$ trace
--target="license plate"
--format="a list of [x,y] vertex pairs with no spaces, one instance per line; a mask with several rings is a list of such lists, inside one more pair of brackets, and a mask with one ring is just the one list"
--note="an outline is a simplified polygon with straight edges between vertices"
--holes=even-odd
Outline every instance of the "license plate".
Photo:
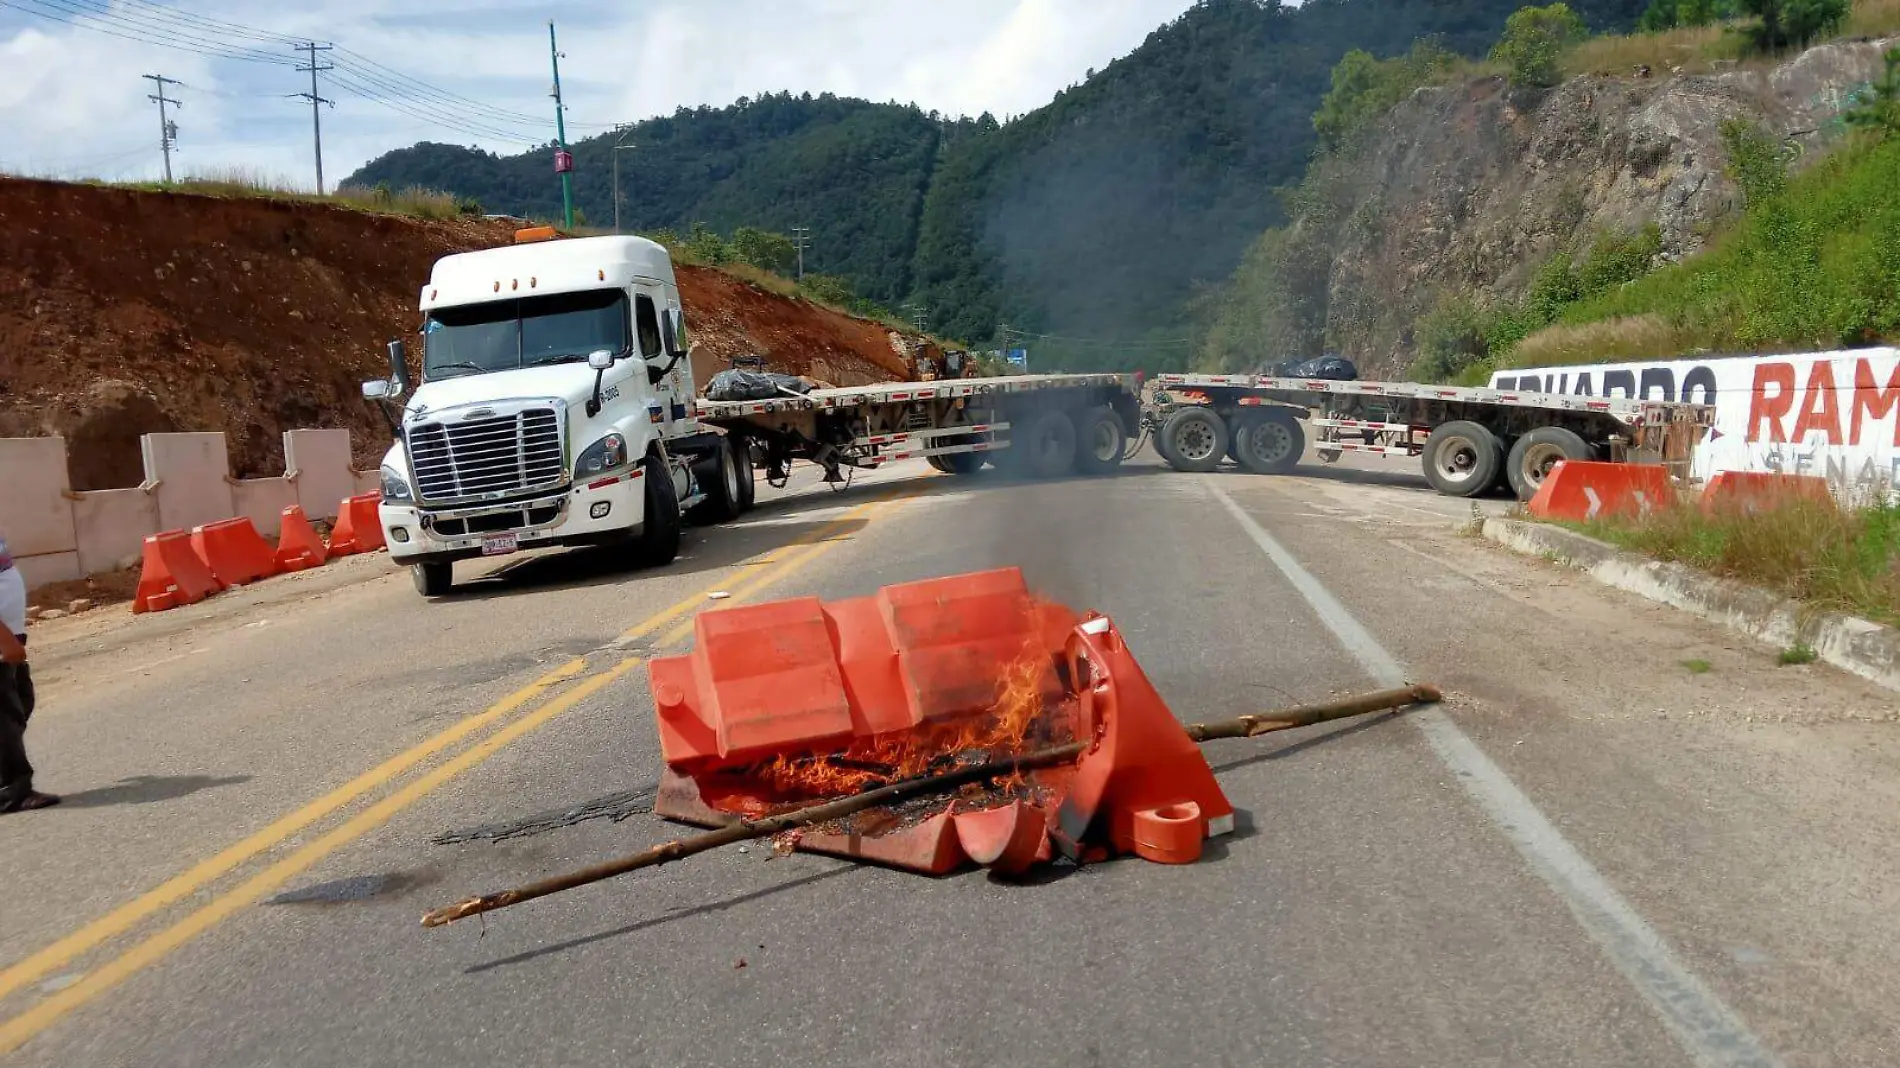
[[503,555],[518,551],[518,537],[514,532],[484,536],[482,540],[482,552],[484,556]]

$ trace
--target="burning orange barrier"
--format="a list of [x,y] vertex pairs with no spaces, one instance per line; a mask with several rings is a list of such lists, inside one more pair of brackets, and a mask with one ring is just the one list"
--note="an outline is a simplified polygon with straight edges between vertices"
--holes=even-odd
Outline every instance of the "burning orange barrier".
[[1202,832],[1231,824],[1231,810],[1203,759],[1132,660],[1109,621],[1032,597],[1015,568],[886,587],[873,597],[827,603],[808,598],[704,612],[696,619],[697,647],[692,655],[652,660],[649,668],[666,771],[656,805],[659,814],[706,825],[765,815],[897,782],[1081,741],[1094,743],[1079,761],[1018,772],[967,787],[957,795],[864,812],[801,836],[800,846],[932,871],[948,870],[967,859],[1003,866],[1109,849],[1132,851],[1133,804],[1197,803]]

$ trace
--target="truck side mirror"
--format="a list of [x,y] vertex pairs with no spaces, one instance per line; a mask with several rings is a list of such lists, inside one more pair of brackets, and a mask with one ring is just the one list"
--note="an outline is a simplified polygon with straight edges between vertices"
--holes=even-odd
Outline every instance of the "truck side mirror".
[[410,385],[405,346],[400,339],[390,340],[387,346],[387,351],[392,374],[391,380],[397,387],[393,396],[400,396],[409,391]]
[[372,380],[361,383],[362,394],[366,399],[378,401],[388,399],[392,391],[392,383],[387,380]]
[[600,349],[589,353],[587,357],[587,366],[598,371],[604,371],[611,368],[615,360],[615,354],[609,349]]
[[670,356],[678,356],[683,351],[679,340],[683,329],[683,317],[681,311],[677,309],[669,309],[665,311],[666,328],[663,332],[665,349]]
[[613,366],[615,359],[614,351],[606,349],[598,349],[589,353],[586,359],[587,365],[597,372],[592,394],[586,403],[585,410],[588,417],[592,418],[598,415],[604,404],[602,388],[605,371]]

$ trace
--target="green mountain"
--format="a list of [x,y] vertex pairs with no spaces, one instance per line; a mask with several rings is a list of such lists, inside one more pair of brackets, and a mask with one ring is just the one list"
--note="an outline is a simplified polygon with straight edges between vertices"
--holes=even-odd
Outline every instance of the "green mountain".
[[[1185,367],[1186,304],[1198,290],[1227,278],[1252,240],[1284,218],[1276,190],[1299,181],[1314,144],[1313,117],[1339,59],[1352,48],[1393,56],[1426,35],[1463,54],[1480,55],[1495,40],[1516,0],[1310,0],[1297,8],[1269,0],[1201,0],[1134,50],[1027,116],[999,125],[991,116],[952,120],[911,107],[820,96],[771,95],[640,122],[628,137],[638,150],[622,154],[622,218],[629,230],[685,229],[697,220],[725,233],[742,224],[784,232],[800,224],[813,229],[807,269],[847,277],[860,294],[891,307],[910,302],[925,308],[932,332],[977,343],[1029,333],[1034,367]],[[430,186],[477,198],[487,210],[548,217],[559,212],[559,188],[546,150],[510,157],[428,143],[386,154],[347,179],[348,185]],[[575,143],[577,205],[596,226],[613,220],[611,138]],[[1584,0],[1573,5],[1596,30],[1633,25],[1646,0]]]

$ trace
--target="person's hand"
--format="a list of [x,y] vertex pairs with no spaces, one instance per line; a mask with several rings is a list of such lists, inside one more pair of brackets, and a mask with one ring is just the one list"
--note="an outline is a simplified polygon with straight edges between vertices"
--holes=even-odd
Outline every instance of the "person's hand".
[[4,627],[0,627],[0,663],[13,664],[22,664],[27,662],[27,653],[24,644]]

